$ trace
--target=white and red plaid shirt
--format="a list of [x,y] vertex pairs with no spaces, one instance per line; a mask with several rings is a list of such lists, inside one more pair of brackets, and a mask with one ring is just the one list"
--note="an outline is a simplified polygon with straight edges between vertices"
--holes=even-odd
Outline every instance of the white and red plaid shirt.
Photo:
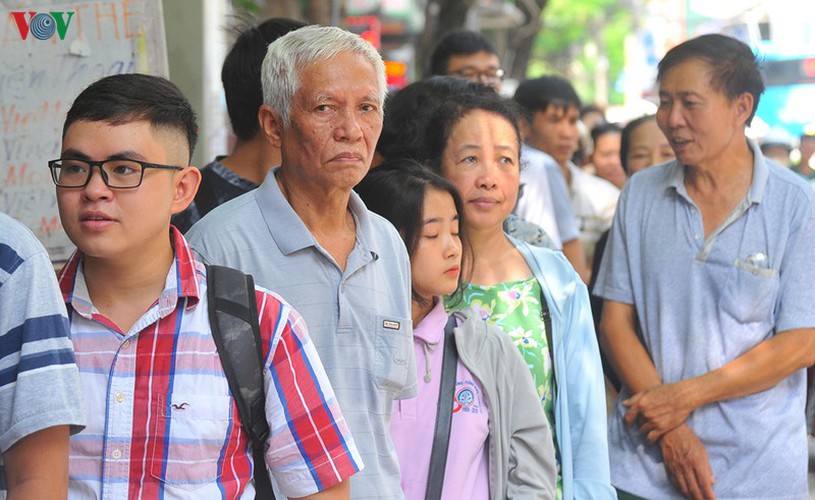
[[[59,276],[60,285],[69,312],[72,337],[87,405],[88,425],[83,432],[71,438],[69,498],[254,498],[252,449],[242,425],[210,331],[204,266],[195,261],[183,236],[173,227],[170,234],[176,254],[160,297],[128,332],[122,332],[91,303],[83,273],[81,252],[73,255]],[[283,495],[298,497],[312,494],[332,486],[358,472],[363,465],[315,349],[299,314],[273,293],[257,287],[256,292],[265,362],[266,413],[270,428],[266,461]]]

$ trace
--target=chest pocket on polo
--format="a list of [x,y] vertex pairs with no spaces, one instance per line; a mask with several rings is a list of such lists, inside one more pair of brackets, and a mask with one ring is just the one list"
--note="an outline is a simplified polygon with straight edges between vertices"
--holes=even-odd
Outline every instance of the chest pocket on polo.
[[232,406],[232,398],[227,396],[197,395],[172,393],[168,398],[162,394],[157,396],[158,403],[154,414],[155,420],[153,435],[153,452],[150,468],[151,475],[163,483],[187,490],[193,490],[214,482],[220,477],[219,459],[224,448],[231,422]]
[[376,351],[375,374],[378,387],[398,394],[406,387],[408,379],[409,360],[413,352],[413,340],[409,320],[390,316],[376,316]]
[[741,323],[772,322],[774,315],[775,307],[780,287],[779,271],[776,269],[755,267],[741,260],[737,260],[729,281],[723,291],[720,304],[723,311]]

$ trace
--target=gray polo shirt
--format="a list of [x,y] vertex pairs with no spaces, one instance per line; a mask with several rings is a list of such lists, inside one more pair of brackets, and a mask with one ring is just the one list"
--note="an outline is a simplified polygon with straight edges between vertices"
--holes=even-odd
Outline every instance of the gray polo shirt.
[[410,263],[401,238],[391,224],[379,216],[368,211],[357,195],[352,192],[349,207],[356,223],[357,238],[344,272],[317,242],[283,196],[275,179],[276,170],[272,170],[259,188],[219,206],[192,227],[187,234],[188,241],[207,263],[233,266],[253,275],[256,283],[281,295],[303,316],[366,467],[351,480],[353,498],[402,498],[398,463],[389,434],[392,400],[415,396],[417,387],[411,324]]
[[[812,259],[815,246],[815,192],[795,174],[764,159],[755,143],[749,142],[754,155],[753,182],[745,198],[723,224],[705,240],[701,215],[684,188],[684,168],[675,161],[641,171],[630,179],[622,192],[594,292],[606,299],[634,305],[643,334],[643,341],[664,383],[671,383],[698,376],[720,367],[780,331],[815,327],[815,299],[811,292],[815,277]],[[718,498],[807,498],[807,446],[804,417],[805,373],[802,369],[768,390],[737,399],[710,404],[693,411],[687,422],[706,447],[716,482],[714,490]],[[631,394],[625,387],[609,419],[609,442],[613,485],[645,498],[679,497],[666,476],[658,445],[648,445],[636,427],[629,429],[623,423],[625,409],[620,402]]]

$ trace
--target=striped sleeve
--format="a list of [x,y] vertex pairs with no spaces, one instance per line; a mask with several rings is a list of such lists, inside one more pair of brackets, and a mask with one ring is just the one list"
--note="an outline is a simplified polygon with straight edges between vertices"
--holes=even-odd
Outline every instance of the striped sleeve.
[[341,482],[362,469],[362,462],[317,352],[308,335],[304,320],[292,307],[273,294],[258,292],[257,296],[262,334],[273,332],[267,343],[265,379],[267,393],[266,412],[270,427],[266,462],[282,493],[288,497],[300,497],[320,492]]
[[84,408],[64,304],[58,288],[53,268],[44,250],[30,233],[14,234],[15,228],[0,224],[5,237],[16,237],[8,243],[0,243],[0,452],[4,452],[23,437],[46,428],[61,425],[71,425],[73,434],[84,426]]

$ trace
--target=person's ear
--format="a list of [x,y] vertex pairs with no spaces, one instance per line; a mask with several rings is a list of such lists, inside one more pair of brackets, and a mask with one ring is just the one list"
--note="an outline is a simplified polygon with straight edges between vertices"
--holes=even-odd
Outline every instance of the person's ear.
[[267,104],[262,104],[258,110],[258,120],[261,130],[271,145],[277,148],[282,148],[282,121],[278,112],[274,110]]
[[745,125],[753,110],[754,99],[752,94],[745,92],[736,98],[735,107],[736,113],[737,122]]
[[194,199],[202,178],[200,170],[193,166],[189,166],[177,173],[174,179],[173,192],[174,195],[170,212],[174,215],[181,212],[187,208]]

